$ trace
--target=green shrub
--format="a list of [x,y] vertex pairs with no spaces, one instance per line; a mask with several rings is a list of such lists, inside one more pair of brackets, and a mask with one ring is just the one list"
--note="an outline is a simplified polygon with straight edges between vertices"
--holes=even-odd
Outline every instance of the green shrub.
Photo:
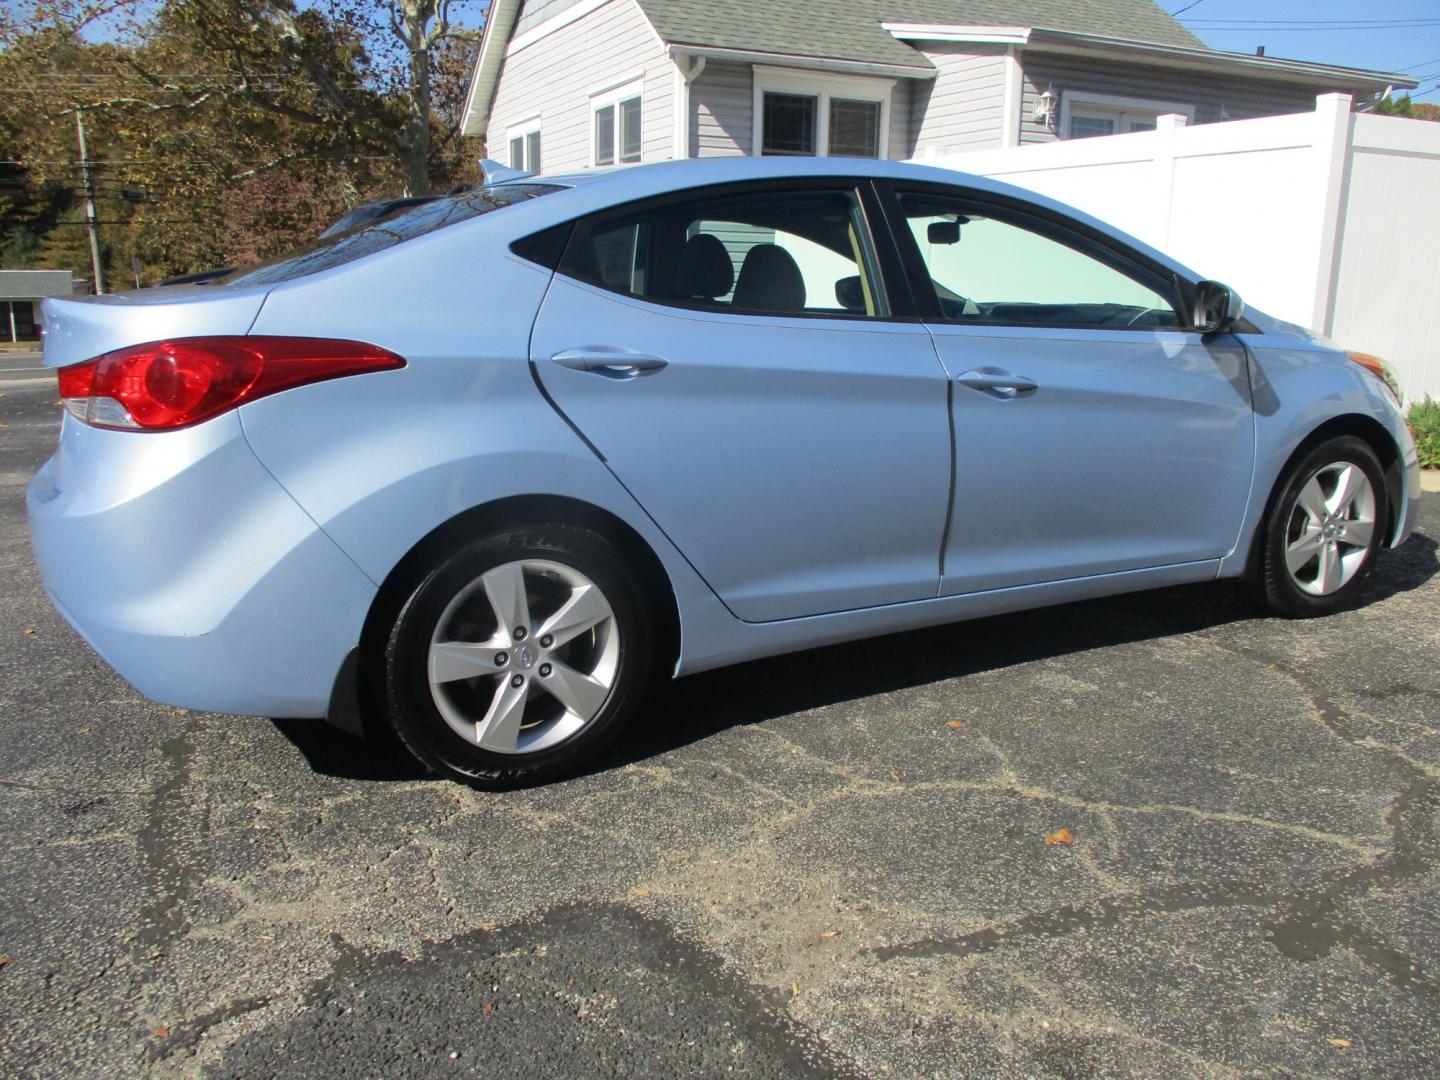
[[1433,400],[1427,395],[1423,401],[1411,404],[1407,420],[1416,444],[1421,467],[1440,468],[1440,401]]

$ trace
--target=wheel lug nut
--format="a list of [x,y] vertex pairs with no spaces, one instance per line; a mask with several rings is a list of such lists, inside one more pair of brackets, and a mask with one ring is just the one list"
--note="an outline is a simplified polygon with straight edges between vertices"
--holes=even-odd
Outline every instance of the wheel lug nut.
[[503,667],[507,665],[509,660],[508,654],[501,652],[495,656],[495,664],[499,667]]
[[528,632],[525,627],[521,626],[522,627],[516,627],[514,631],[514,637],[517,641],[522,640],[526,637]]
[[540,665],[539,670],[539,675],[542,677],[549,677],[552,671],[551,665],[549,663]]
[[553,645],[554,639],[552,635],[546,634],[540,638],[540,645],[544,648],[549,648]]
[[524,677],[519,674],[515,674],[510,681],[510,685],[515,688],[521,687],[524,683]]

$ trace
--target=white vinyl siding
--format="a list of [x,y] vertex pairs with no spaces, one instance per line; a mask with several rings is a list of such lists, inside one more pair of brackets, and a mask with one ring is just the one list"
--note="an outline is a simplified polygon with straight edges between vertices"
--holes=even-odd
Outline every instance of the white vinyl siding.
[[1059,126],[1061,109],[1066,93],[1082,99],[1087,94],[1185,103],[1194,107],[1194,123],[1200,124],[1309,111],[1313,110],[1316,88],[1271,83],[1232,76],[1217,76],[1150,66],[1038,54],[1023,49],[1019,55],[1023,70],[1023,96],[1020,117],[1021,143],[1052,141],[1057,133],[1034,119],[1034,109],[1040,95],[1048,89],[1055,95],[1055,126]]
[[516,21],[513,33],[516,37],[581,1],[579,0],[525,0]]
[[586,168],[591,162],[593,124],[592,95],[600,88],[638,77],[642,85],[642,161],[669,159],[672,147],[675,73],[667,52],[634,0],[611,0],[602,7],[505,57],[486,134],[490,156],[501,150],[510,124],[539,115],[543,133],[543,162],[546,173]]
[[913,155],[911,120],[912,96],[915,87],[921,85],[923,80],[896,79],[892,92],[890,112],[890,125],[887,157],[896,160],[905,160]]
[[924,43],[923,54],[938,68],[938,77],[930,83],[916,81],[913,89],[911,114],[915,156],[963,150],[998,148],[1003,144],[1006,59],[1004,45],[938,43]]
[[706,157],[750,154],[752,146],[753,77],[751,65],[710,60],[690,88],[690,114],[688,128],[690,132],[689,156]]

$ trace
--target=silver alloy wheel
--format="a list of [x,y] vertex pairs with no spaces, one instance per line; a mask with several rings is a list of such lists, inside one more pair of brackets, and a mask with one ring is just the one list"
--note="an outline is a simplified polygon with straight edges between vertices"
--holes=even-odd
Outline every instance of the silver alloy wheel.
[[1373,486],[1360,465],[1341,460],[1318,469],[1302,487],[1289,516],[1285,552],[1286,569],[1295,585],[1310,596],[1331,595],[1351,581],[1367,560],[1376,523],[1377,496]]
[[428,654],[428,674],[433,700],[448,725],[464,739],[487,750],[504,754],[531,753],[549,748],[573,736],[593,720],[607,702],[619,668],[619,634],[612,608],[598,586],[573,568],[557,562],[530,559],[497,565],[453,597],[435,627]]

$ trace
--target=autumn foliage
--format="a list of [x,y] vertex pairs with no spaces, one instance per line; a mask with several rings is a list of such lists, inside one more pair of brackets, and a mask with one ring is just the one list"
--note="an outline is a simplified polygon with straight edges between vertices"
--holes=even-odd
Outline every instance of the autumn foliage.
[[443,0],[360,1],[298,7],[288,0],[174,0],[158,5],[127,0],[101,5],[65,0],[42,1],[0,11],[0,138],[0,265],[65,267],[89,279],[90,257],[83,222],[75,117],[83,117],[93,170],[109,288],[134,287],[131,259],[139,259],[141,282],[268,257],[310,239],[353,206],[376,198],[448,187],[475,178],[474,147],[461,147],[458,124],[476,33],[453,25]]

